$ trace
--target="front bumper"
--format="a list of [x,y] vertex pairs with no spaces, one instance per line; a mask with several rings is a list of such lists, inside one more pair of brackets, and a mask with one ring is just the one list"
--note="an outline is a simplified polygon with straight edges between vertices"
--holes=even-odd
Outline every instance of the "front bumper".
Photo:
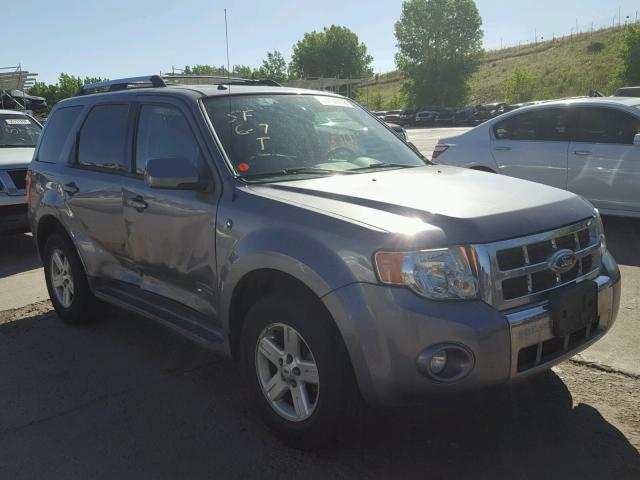
[[[476,389],[515,381],[545,370],[583,350],[603,336],[615,322],[620,300],[620,278],[617,272],[615,276],[601,275],[596,279],[599,287],[598,306],[600,318],[597,327],[580,338],[564,339],[558,350],[558,341],[554,341],[548,309],[546,302],[528,306],[514,312],[502,312],[481,301],[459,302],[436,302],[423,299],[406,289],[359,283],[349,285],[328,294],[323,299],[342,333],[361,392],[366,401],[374,405],[402,405],[419,403],[432,394]],[[418,371],[416,359],[426,348],[440,343],[457,344],[465,347],[473,354],[474,367],[467,376],[453,383],[436,382]],[[523,349],[530,353],[533,345],[535,349],[534,364],[520,364]]]
[[30,228],[28,219],[26,197],[25,195],[7,195],[0,192],[0,234],[7,234],[28,232]]

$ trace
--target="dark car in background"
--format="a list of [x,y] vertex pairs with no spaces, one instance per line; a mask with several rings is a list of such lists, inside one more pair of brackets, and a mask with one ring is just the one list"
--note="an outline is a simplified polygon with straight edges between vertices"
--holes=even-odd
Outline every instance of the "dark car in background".
[[438,115],[442,107],[432,106],[426,106],[417,109],[415,115],[414,124],[415,126],[426,127],[433,126]]
[[409,126],[413,124],[415,119],[416,110],[414,109],[406,109],[401,112],[398,124],[402,126]]
[[620,97],[640,97],[640,86],[635,86],[631,87],[623,87],[618,89],[614,92],[613,96]]
[[392,123],[399,124],[402,113],[402,110],[390,110],[392,111],[388,111],[384,117],[384,121],[388,123]]

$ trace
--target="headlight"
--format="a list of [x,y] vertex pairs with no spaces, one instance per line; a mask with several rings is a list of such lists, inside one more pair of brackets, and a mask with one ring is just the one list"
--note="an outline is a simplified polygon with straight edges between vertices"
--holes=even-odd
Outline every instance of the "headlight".
[[589,225],[590,236],[593,242],[599,241],[600,245],[601,253],[604,254],[606,250],[606,238],[604,232],[604,228],[600,213],[597,208],[594,208],[595,214],[593,219]]
[[[469,260],[469,255],[465,247],[459,246],[449,248],[411,252],[376,252],[375,257],[375,264],[380,281],[385,284],[407,286],[418,294],[430,299],[443,300],[464,300],[477,298],[478,290],[476,276]],[[475,252],[469,250],[474,264]]]

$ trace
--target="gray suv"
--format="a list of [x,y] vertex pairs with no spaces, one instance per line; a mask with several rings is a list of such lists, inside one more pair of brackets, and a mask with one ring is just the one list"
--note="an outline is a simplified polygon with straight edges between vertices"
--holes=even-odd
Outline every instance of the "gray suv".
[[87,85],[77,97],[59,102],[52,111],[29,170],[29,215],[53,304],[60,318],[70,323],[88,322],[100,314],[102,301],[146,316],[214,349],[244,362],[253,398],[266,423],[294,447],[309,448],[323,444],[349,425],[361,398],[373,406],[412,404],[441,392],[458,392],[516,381],[545,370],[597,341],[613,326],[621,294],[619,269],[607,249],[599,214],[587,201],[569,192],[513,178],[433,164],[396,136],[384,123],[348,99],[328,93],[280,87],[272,81],[221,80],[219,85],[195,86],[166,85],[163,79],[154,75]]

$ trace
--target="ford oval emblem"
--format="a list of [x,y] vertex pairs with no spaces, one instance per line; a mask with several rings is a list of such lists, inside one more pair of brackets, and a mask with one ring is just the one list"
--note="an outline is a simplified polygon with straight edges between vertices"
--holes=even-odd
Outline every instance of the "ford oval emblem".
[[568,249],[558,250],[550,259],[549,262],[550,269],[559,274],[565,273],[571,270],[577,264],[577,259],[574,252]]

